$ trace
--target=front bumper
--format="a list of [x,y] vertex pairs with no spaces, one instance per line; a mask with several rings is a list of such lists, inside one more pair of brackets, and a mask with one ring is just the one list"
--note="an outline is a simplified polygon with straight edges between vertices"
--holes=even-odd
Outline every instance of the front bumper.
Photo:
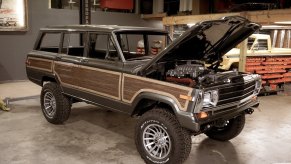
[[257,107],[259,105],[259,101],[256,99],[252,99],[231,109],[223,112],[221,112],[211,115],[205,119],[197,119],[194,114],[190,113],[181,113],[177,114],[177,117],[179,121],[181,126],[193,132],[199,132],[203,129],[200,128],[217,120],[223,119],[221,120],[227,120],[235,117],[239,115],[244,112],[248,109],[253,107]]

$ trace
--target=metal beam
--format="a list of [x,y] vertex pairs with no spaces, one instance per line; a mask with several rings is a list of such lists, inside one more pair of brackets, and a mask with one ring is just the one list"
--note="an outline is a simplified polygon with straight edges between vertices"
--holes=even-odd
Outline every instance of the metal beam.
[[91,24],[91,0],[80,0],[79,15],[79,24],[83,25],[84,24]]
[[246,59],[247,49],[247,45],[248,39],[246,39],[241,43],[239,44],[241,44],[239,59],[239,71],[243,72],[245,71]]
[[291,30],[288,30],[287,45],[288,43],[287,48],[290,48],[290,44],[291,34]]
[[279,9],[275,10],[271,10],[253,11],[245,12],[227,13],[211,14],[199,15],[179,16],[164,17],[163,20],[163,24],[166,25],[174,25],[183,24],[196,23],[202,21],[217,19],[219,19],[226,16],[231,16],[236,15],[243,16],[249,19],[250,21],[263,24],[269,24],[274,22],[289,21],[291,16],[291,9]]
[[279,48],[283,48],[285,35],[285,30],[281,30],[281,35],[280,36],[281,38],[280,39]]
[[[79,24],[83,25],[87,25],[91,24],[91,0],[80,0],[79,13]],[[83,34],[80,34],[80,45],[83,45]]]
[[278,34],[278,30],[274,30],[273,38],[272,45],[273,49],[276,45],[276,43]]

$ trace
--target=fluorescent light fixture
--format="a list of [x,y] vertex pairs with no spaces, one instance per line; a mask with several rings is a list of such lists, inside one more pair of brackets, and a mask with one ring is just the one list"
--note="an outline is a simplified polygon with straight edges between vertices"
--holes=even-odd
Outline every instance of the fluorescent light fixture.
[[186,25],[189,27],[191,27],[195,25],[195,23],[191,23]]
[[273,23],[280,24],[291,24],[291,21],[283,21],[279,22],[275,22]]
[[289,25],[265,25],[264,26],[263,25],[261,29],[263,30],[266,29],[291,29],[291,26]]
[[279,28],[283,26],[275,25],[263,25],[262,28]]

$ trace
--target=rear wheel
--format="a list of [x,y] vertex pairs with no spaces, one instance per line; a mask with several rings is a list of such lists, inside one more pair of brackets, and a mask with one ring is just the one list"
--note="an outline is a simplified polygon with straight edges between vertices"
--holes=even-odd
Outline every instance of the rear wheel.
[[65,96],[63,95],[61,90],[59,86],[55,83],[53,82],[49,82],[44,85],[41,92],[41,105],[42,111],[44,115],[48,122],[55,124],[60,124],[67,120],[69,117],[71,109],[71,105],[69,99]]
[[238,116],[225,122],[224,126],[216,127],[214,127],[205,133],[209,138],[216,140],[223,141],[227,141],[234,138],[238,135],[240,134],[244,127],[245,123],[245,114],[242,114]]
[[181,163],[187,159],[191,150],[191,136],[189,132],[185,129],[181,127],[175,115],[163,108],[157,108],[147,112],[141,116],[137,123],[135,131],[135,138],[136,146],[143,160],[147,163],[173,163],[177,164]]

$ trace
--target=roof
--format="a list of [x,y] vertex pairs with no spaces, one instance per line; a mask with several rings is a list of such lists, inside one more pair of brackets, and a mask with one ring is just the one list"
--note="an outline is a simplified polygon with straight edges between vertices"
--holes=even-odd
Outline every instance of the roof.
[[166,30],[162,29],[146,27],[125,26],[109,25],[55,25],[53,26],[48,26],[44,28],[41,28],[41,31],[103,31],[107,32],[118,31],[149,31],[160,32],[164,33],[167,32]]

